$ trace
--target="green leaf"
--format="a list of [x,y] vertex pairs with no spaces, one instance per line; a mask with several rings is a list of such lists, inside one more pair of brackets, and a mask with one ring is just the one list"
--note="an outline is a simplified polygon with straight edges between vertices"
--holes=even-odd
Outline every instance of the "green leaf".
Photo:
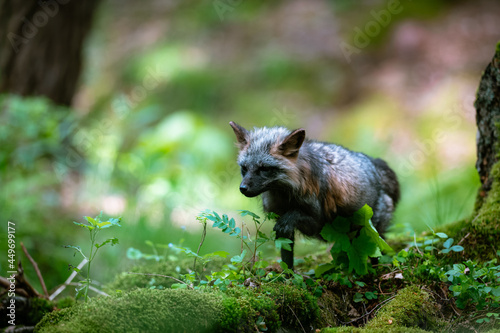
[[285,238],[279,238],[275,240],[275,248],[279,250],[283,248],[284,249],[290,251],[292,250],[290,244],[291,244],[294,242],[289,239]]
[[70,269],[76,272],[80,272],[81,271],[78,267],[71,265],[69,265]]
[[268,240],[270,239],[266,234],[259,230],[258,233],[258,237],[262,239],[267,241]]
[[218,222],[221,220],[216,217],[212,215],[208,215],[207,218],[208,219],[214,222]]
[[355,292],[354,299],[353,297],[354,302],[358,303],[363,301],[363,294],[362,294],[358,292],[356,294]]
[[95,226],[96,224],[96,222],[94,218],[88,216],[84,216],[84,217],[91,225]]
[[378,232],[373,225],[371,221],[371,220],[368,221],[369,225],[369,227],[370,228],[366,227],[362,230],[362,232],[366,232],[370,237],[373,241],[374,240],[381,251],[393,251],[393,250],[386,242],[383,238],[381,238]]
[[440,232],[439,233],[435,233],[436,236],[442,239],[444,239],[448,238],[447,234]]
[[500,287],[495,287],[497,288],[492,288],[491,293],[493,295],[496,297],[500,297]]
[[283,271],[284,271],[288,270],[288,266],[285,262],[281,261],[280,262],[279,264]]
[[266,272],[264,269],[260,268],[258,269],[257,269],[255,274],[258,276],[262,277],[263,276],[267,273]]
[[175,283],[171,285],[171,288],[174,289],[187,289],[187,285],[183,283]]
[[455,252],[459,252],[464,251],[464,248],[462,246],[458,245],[455,245],[453,246],[449,249]]
[[95,244],[95,247],[98,248],[102,247],[107,244],[110,243],[111,243],[112,246],[118,244],[118,239],[116,238],[111,238],[106,240],[100,244]]
[[241,263],[243,261],[247,251],[246,250],[242,250],[244,251],[239,255],[237,255],[231,258],[231,262],[234,263]]
[[[330,224],[326,224],[323,228],[320,234],[326,241],[330,242],[334,242],[336,247],[336,251],[338,250],[347,251],[351,246],[350,240],[346,233],[339,231],[334,225]],[[333,247],[332,250],[333,252]]]
[[254,267],[255,268],[265,268],[269,266],[269,262],[265,261],[266,260],[263,260],[255,262]]
[[260,217],[254,213],[247,210],[240,210],[240,215],[243,217],[248,215],[254,218],[255,219],[260,219]]
[[113,225],[109,222],[105,221],[106,222],[102,222],[96,223],[96,226],[101,229],[107,228],[112,226]]
[[450,248],[454,241],[454,239],[452,238],[448,238],[443,244],[443,245],[446,249]]
[[365,204],[363,207],[354,213],[352,218],[354,223],[359,225],[366,226],[372,217],[373,215],[373,211],[371,207],[369,205]]
[[107,221],[114,225],[122,227],[121,226],[119,223],[121,222],[121,217],[117,218],[111,218]]
[[229,227],[233,229],[235,228],[235,222],[234,218],[231,218],[229,221]]
[[84,258],[88,260],[88,259],[82,251],[80,247],[79,246],[65,245],[62,247],[74,249],[75,250],[81,254]]
[[315,276],[318,278],[328,271],[336,267],[337,266],[332,263],[325,263],[327,264],[322,264],[318,266],[315,270]]
[[376,247],[375,252],[369,255],[369,257],[374,258],[378,258],[382,257],[382,254],[379,248],[380,247]]
[[135,249],[131,247],[130,249],[129,247],[126,254],[127,258],[134,260],[138,260],[138,259],[142,258],[143,255],[141,251],[137,249]]
[[271,212],[267,214],[266,217],[267,220],[275,220],[279,218],[279,215],[272,212]]
[[206,254],[202,257],[207,258],[217,257],[226,258],[229,254],[229,253],[225,251],[216,251],[208,254]]
[[83,227],[89,230],[91,230],[95,229],[95,227],[91,225],[88,225],[81,223],[73,221],[73,223],[81,227]]

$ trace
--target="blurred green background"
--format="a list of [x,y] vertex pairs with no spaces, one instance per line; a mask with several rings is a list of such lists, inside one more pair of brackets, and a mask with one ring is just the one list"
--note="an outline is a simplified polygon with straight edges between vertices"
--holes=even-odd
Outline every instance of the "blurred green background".
[[[180,244],[196,249],[202,232],[195,215],[207,208],[236,217],[239,208],[261,213],[260,199],[248,199],[239,193],[240,174],[235,161],[237,152],[229,120],[247,127],[281,125],[291,128],[303,127],[311,138],[332,142],[387,160],[398,174],[402,188],[402,199],[389,236],[420,232],[470,215],[479,182],[475,167],[475,125],[474,96],[482,72],[493,55],[496,42],[500,39],[500,4],[496,1],[399,1],[398,12],[383,20],[377,18],[390,4],[384,1],[147,1],[141,2],[111,0],[102,2],[85,47],[85,64],[72,108],[56,106],[43,97],[0,96],[0,163],[1,183],[0,212],[1,252],[6,253],[7,221],[15,221],[17,245],[22,241],[40,266],[50,290],[69,276],[68,263],[79,264],[72,251],[61,247],[66,244],[88,246],[87,233],[73,224],[85,215],[95,216],[102,210],[105,216],[123,217],[122,228],[102,232],[102,237],[119,237],[120,245],[103,249],[93,276],[104,284],[134,263],[125,256],[129,246],[148,252],[147,242]],[[210,229],[202,253],[223,250],[238,255],[239,242]],[[31,282],[38,286],[35,274],[17,247]],[[7,272],[7,255],[0,256],[0,271]],[[311,246],[298,244],[298,255],[305,255]],[[346,56],[341,45],[349,45],[352,54]]]

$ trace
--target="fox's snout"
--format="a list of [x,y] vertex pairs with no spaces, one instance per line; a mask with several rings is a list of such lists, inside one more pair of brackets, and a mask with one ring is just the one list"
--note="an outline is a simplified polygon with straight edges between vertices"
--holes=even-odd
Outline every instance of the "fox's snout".
[[240,192],[244,195],[248,197],[254,197],[260,194],[261,194],[262,191],[260,190],[256,190],[250,183],[249,185],[248,179],[243,179],[243,180],[240,185]]
[[246,194],[248,191],[248,186],[244,184],[240,184],[240,192],[245,195],[246,195]]

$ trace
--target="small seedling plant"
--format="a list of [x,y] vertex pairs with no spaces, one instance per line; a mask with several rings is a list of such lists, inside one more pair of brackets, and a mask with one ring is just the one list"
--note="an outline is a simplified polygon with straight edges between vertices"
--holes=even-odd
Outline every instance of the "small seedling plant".
[[[76,290],[76,298],[84,297],[83,298],[85,302],[89,300],[88,294],[92,281],[90,273],[93,260],[94,260],[99,250],[103,247],[108,244],[112,246],[118,244],[118,239],[115,237],[107,239],[99,243],[97,240],[97,236],[101,230],[116,226],[120,227],[121,218],[111,218],[107,220],[103,220],[102,213],[94,218],[87,216],[83,216],[87,223],[73,222],[74,224],[86,229],[89,231],[90,243],[90,249],[88,255],[83,252],[80,246],[66,245],[64,247],[73,249],[83,257],[87,262],[87,267],[86,278],[78,282],[80,285]],[[78,268],[73,266],[69,266],[77,272],[81,272]]]
[[280,262],[281,274],[267,269],[271,264],[263,258],[260,250],[261,246],[269,242],[274,242],[275,247],[278,251],[282,248],[291,250],[291,240],[284,238],[276,238],[275,232],[271,232],[269,235],[263,232],[262,228],[265,222],[274,220],[279,217],[273,213],[267,213],[263,219],[256,214],[247,210],[241,210],[239,214],[243,217],[247,216],[252,219],[254,233],[242,219],[241,223],[241,227],[236,226],[236,221],[225,214],[221,216],[214,211],[206,211],[201,214],[198,219],[205,226],[209,221],[213,222],[212,227],[220,229],[224,234],[241,239],[241,245],[240,254],[231,258],[231,264],[224,265],[222,272],[212,272],[212,276],[206,276],[207,281],[200,281],[200,285],[208,285],[212,284],[222,290],[226,290],[229,286],[234,284],[255,285],[277,281],[288,281],[301,288],[310,289],[314,295],[320,296],[322,292],[322,287],[315,281],[311,279],[306,279],[301,275],[288,268],[284,262]]

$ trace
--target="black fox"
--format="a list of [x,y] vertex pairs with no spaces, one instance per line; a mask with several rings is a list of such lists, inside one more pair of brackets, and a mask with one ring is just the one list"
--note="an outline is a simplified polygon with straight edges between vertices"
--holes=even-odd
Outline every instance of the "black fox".
[[[234,122],[229,122],[236,135],[239,150],[238,163],[241,169],[242,179],[240,186],[241,193],[250,198],[262,194],[263,209],[267,212],[273,212],[280,215],[274,227],[277,238],[282,237],[293,240],[296,228],[306,235],[322,239],[320,233],[325,224],[333,221],[337,215],[348,217],[367,204],[373,209],[372,223],[381,235],[386,231],[400,197],[400,191],[396,173],[382,160],[373,158],[358,152],[353,152],[341,146],[333,144],[306,139],[304,129],[289,130],[283,127],[259,128],[249,131]],[[282,260],[293,269],[293,242],[291,251],[281,250]]]

